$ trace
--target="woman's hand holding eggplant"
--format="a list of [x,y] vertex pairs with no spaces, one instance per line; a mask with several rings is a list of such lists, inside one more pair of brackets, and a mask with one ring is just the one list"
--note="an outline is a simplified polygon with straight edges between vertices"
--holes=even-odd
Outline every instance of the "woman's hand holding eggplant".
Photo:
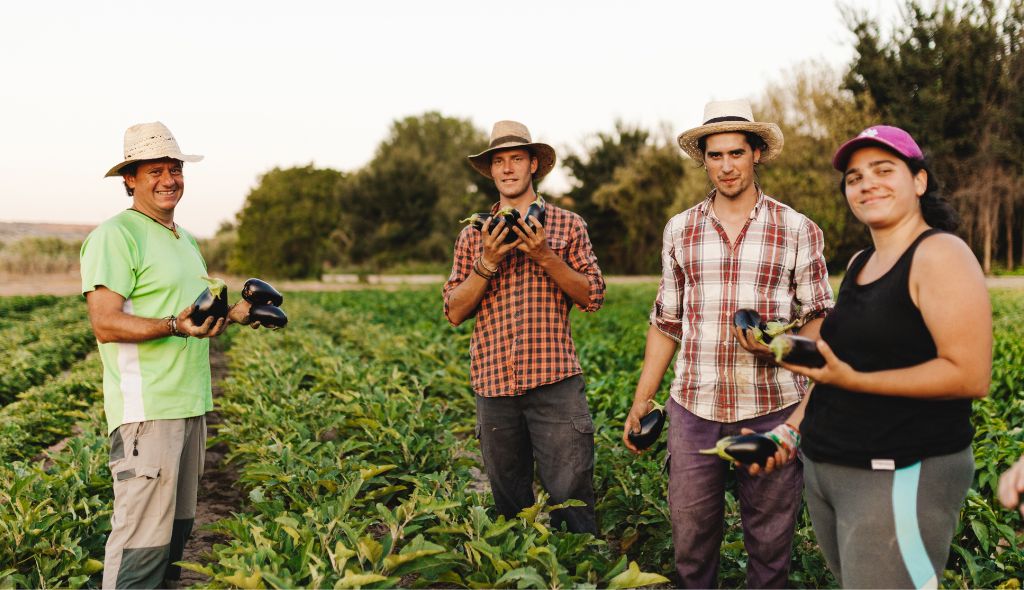
[[816,383],[833,385],[837,387],[849,390],[853,390],[852,384],[856,383],[857,373],[849,364],[839,359],[824,340],[818,339],[816,343],[819,352],[825,360],[826,364],[822,367],[815,368],[783,362],[779,363],[782,367],[795,373],[809,378]]
[[195,307],[194,303],[178,314],[177,319],[177,327],[178,331],[188,336],[196,338],[210,338],[218,336],[224,332],[228,324],[228,318],[224,317],[216,319],[212,316],[206,318],[202,324],[197,325],[191,320],[191,315]]
[[483,248],[482,256],[482,261],[490,267],[497,267],[509,252],[518,246],[520,242],[519,240],[509,243],[505,243],[505,236],[512,230],[506,224],[503,218],[499,218],[498,222],[491,224],[490,227],[484,225],[481,232]]

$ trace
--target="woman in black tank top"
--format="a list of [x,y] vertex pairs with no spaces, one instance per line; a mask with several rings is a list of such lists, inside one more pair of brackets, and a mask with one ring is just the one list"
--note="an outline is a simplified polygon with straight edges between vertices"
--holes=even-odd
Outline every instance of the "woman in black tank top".
[[[841,285],[836,306],[821,325],[818,347],[827,364],[817,370],[783,363],[786,368],[812,379],[816,385],[787,422],[801,431],[807,498],[814,527],[830,567],[843,586],[870,587],[928,586],[940,580],[961,505],[973,478],[971,400],[987,395],[992,361],[992,319],[983,273],[967,244],[949,232],[957,225],[952,209],[937,195],[937,182],[926,166],[920,148],[909,134],[895,127],[874,126],[839,147],[832,164],[844,175],[839,186],[855,216],[869,228],[873,244],[853,257]],[[793,458],[781,451],[767,469]],[[919,486],[929,492],[917,495]]]

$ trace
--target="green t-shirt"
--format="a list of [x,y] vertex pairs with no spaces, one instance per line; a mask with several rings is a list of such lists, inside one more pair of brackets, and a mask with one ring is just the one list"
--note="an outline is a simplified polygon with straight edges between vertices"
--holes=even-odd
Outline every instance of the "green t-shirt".
[[[123,296],[125,313],[146,318],[159,318],[177,314],[195,301],[207,285],[201,278],[208,273],[196,240],[179,226],[178,235],[140,212],[129,209],[106,221],[91,232],[82,245],[81,256],[82,292],[87,293],[101,285]],[[100,343],[99,348],[104,369],[104,403],[109,435],[122,424],[159,419],[178,419],[202,415],[213,409],[208,339],[168,337],[138,343]]]

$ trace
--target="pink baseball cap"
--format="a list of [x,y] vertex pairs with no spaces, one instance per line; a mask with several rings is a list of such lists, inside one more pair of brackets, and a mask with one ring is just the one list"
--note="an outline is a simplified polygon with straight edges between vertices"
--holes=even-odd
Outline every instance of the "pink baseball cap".
[[835,153],[832,160],[833,167],[840,172],[844,172],[849,159],[854,151],[866,145],[878,145],[892,150],[909,159],[922,160],[924,157],[921,149],[911,135],[902,129],[894,126],[876,125],[865,129],[855,137],[842,144]]

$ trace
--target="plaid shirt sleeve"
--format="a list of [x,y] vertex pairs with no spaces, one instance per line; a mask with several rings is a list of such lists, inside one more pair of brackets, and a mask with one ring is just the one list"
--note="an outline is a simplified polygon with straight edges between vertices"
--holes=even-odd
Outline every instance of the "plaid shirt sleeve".
[[798,239],[798,249],[794,271],[795,297],[800,306],[802,320],[806,322],[824,316],[833,306],[833,293],[828,278],[828,273],[823,252],[824,243],[822,230],[809,219],[804,218]]
[[[455,245],[453,265],[450,275],[443,287],[444,315],[453,326],[450,314],[449,301],[453,290],[464,282],[472,271],[475,247],[478,240],[473,239],[471,227],[467,226],[459,235]],[[475,316],[475,309],[469,317]]]
[[567,263],[572,269],[586,276],[589,286],[589,303],[585,306],[576,305],[577,308],[584,312],[595,312],[602,306],[604,301],[605,283],[590,241],[585,222],[579,216],[573,220]]
[[662,262],[662,275],[653,308],[650,317],[650,323],[663,333],[677,342],[681,342],[682,334],[682,309],[685,286],[685,279],[675,257],[673,234],[674,218],[666,225],[663,235]]

